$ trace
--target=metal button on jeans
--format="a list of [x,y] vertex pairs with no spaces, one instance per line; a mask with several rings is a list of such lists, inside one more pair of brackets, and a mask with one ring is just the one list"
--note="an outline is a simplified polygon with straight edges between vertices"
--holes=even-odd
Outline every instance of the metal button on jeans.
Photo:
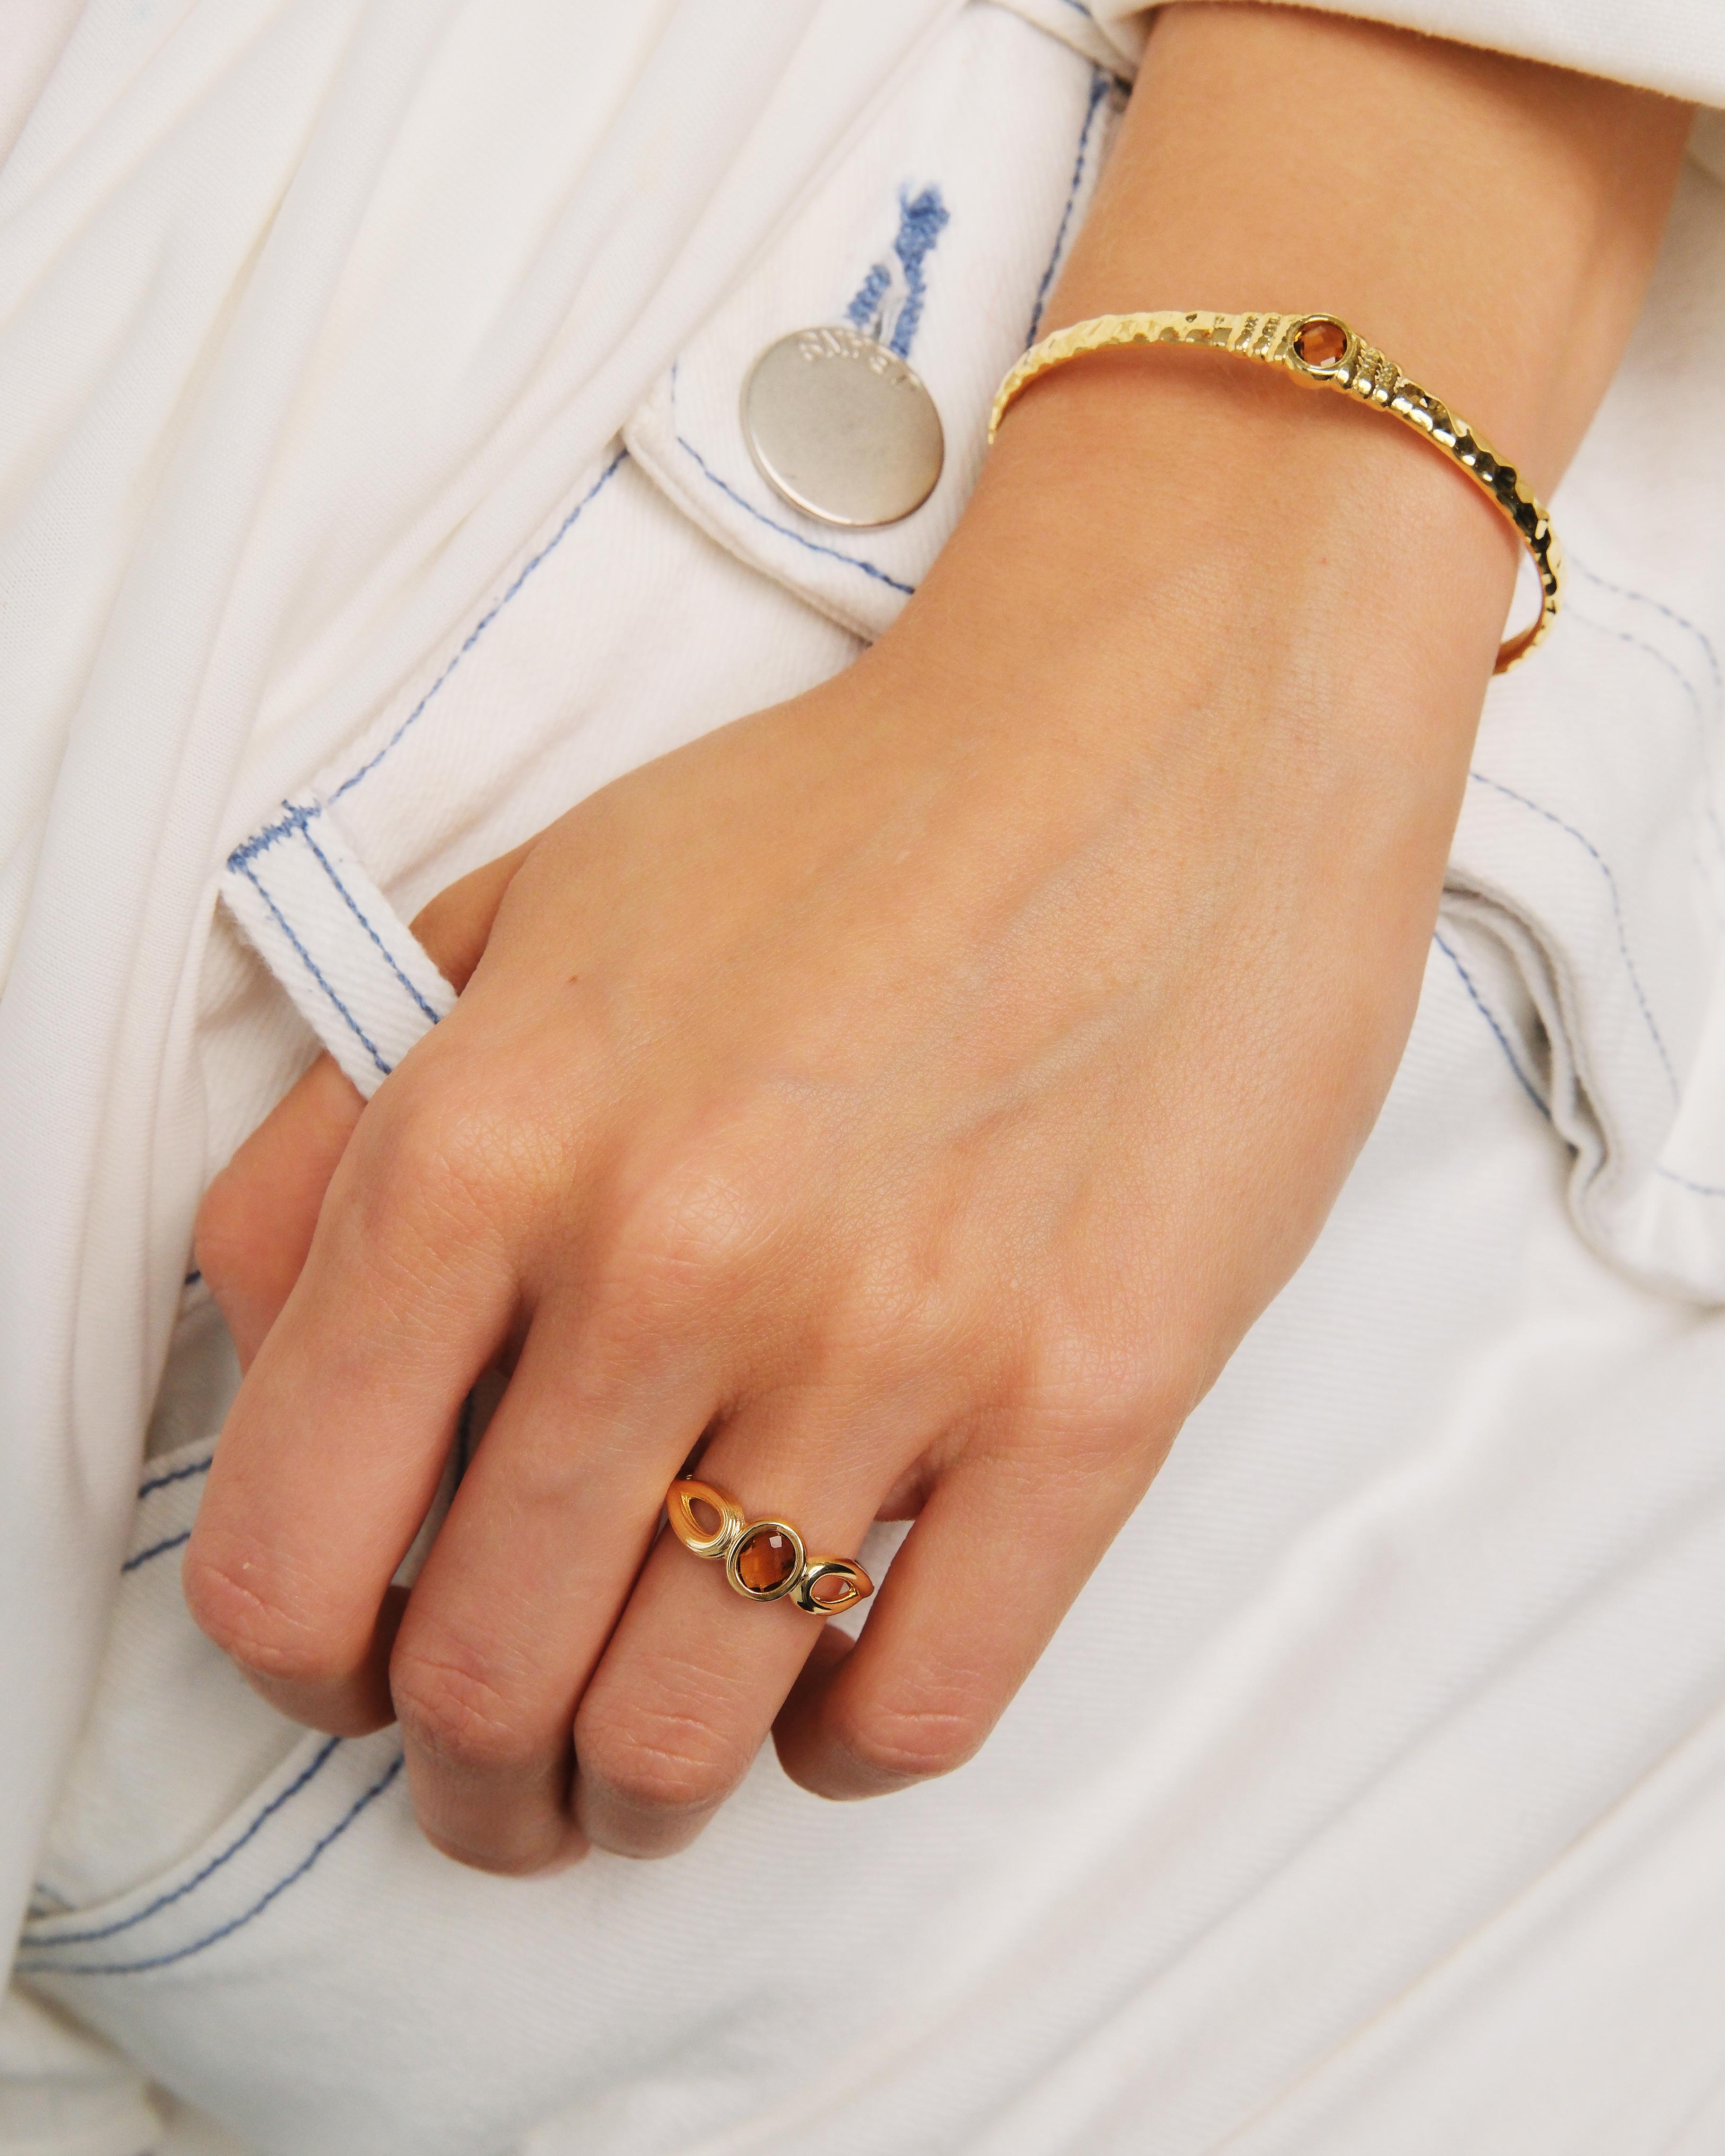
[[926,501],[939,479],[943,462],[943,431],[934,401],[919,377],[887,346],[845,325],[806,328],[772,344],[757,360],[742,391],[742,422],[750,452],[764,478],[783,499],[809,516],[840,526],[861,527],[890,524],[910,515]]

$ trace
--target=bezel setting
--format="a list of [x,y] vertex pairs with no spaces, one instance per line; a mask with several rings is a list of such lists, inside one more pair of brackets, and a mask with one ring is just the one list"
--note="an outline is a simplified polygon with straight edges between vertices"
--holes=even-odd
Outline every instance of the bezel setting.
[[[774,1518],[747,1522],[726,1553],[725,1561],[727,1579],[736,1590],[751,1601],[762,1603],[778,1600],[794,1591],[808,1568],[807,1550],[798,1532],[787,1522]],[[741,1577],[740,1563],[745,1548],[757,1535],[766,1532],[778,1532],[788,1539],[795,1560],[783,1579],[766,1590],[752,1587]]]
[[[667,1520],[675,1535],[692,1554],[703,1558],[726,1559],[746,1532],[747,1524],[741,1507],[711,1485],[686,1477],[674,1484],[666,1499]],[[719,1515],[719,1529],[711,1532],[703,1530],[692,1509],[695,1503],[703,1503]]]
[[[1301,317],[1291,326],[1286,336],[1286,353],[1288,364],[1296,372],[1317,382],[1330,382],[1349,376],[1358,357],[1360,341],[1357,333],[1338,318],[1329,314],[1317,313]],[[1322,326],[1336,331],[1343,338],[1343,351],[1332,359],[1316,361],[1307,358],[1300,349],[1301,340],[1308,331]]]
[[[828,1558],[809,1561],[795,1582],[791,1593],[798,1607],[809,1614],[824,1617],[839,1614],[856,1605],[872,1592],[872,1584],[859,1565],[848,1559]],[[842,1578],[850,1591],[842,1599],[833,1600],[822,1599],[812,1591],[820,1581],[835,1578]]]
[[[744,1599],[757,1604],[791,1598],[799,1609],[819,1619],[845,1613],[873,1594],[874,1583],[861,1565],[850,1558],[819,1555],[811,1558],[802,1536],[789,1522],[775,1517],[749,1521],[738,1502],[710,1483],[686,1476],[672,1482],[665,1499],[666,1521],[675,1536],[694,1556],[723,1563],[728,1585]],[[783,1537],[792,1558],[783,1577],[765,1589],[752,1584],[743,1577],[742,1563],[750,1543],[763,1532]],[[837,1580],[845,1591],[831,1600],[819,1599],[814,1591],[821,1583]],[[718,1527],[709,1531],[695,1513],[697,1504],[716,1514]]]

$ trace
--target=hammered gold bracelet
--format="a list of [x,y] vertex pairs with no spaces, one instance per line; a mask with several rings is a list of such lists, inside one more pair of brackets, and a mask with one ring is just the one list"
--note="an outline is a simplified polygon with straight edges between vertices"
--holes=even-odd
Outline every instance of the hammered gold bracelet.
[[995,397],[988,434],[991,444],[1007,410],[1029,382],[1069,360],[1090,352],[1140,344],[1196,345],[1221,349],[1286,369],[1301,382],[1346,393],[1400,419],[1429,440],[1480,487],[1512,524],[1532,557],[1542,595],[1538,620],[1501,645],[1494,670],[1503,673],[1543,639],[1556,619],[1563,590],[1562,555],[1550,519],[1511,465],[1500,459],[1481,437],[1338,317],[1327,314],[1288,315],[1170,311],[1101,316],[1056,331],[1029,348],[1006,375]]

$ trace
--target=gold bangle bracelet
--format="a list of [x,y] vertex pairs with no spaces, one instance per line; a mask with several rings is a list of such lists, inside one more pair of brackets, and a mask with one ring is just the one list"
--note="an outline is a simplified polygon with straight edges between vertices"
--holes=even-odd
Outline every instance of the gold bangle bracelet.
[[1004,378],[993,403],[988,437],[991,445],[1006,411],[1029,383],[1055,367],[1089,352],[1140,344],[1194,345],[1225,350],[1285,369],[1306,383],[1342,391],[1393,415],[1419,432],[1478,485],[1514,527],[1533,561],[1542,594],[1539,619],[1501,646],[1493,671],[1503,673],[1543,639],[1557,617],[1563,584],[1561,549],[1547,514],[1511,465],[1501,459],[1482,438],[1337,316],[1168,311],[1101,316],[1056,331],[1029,348]]

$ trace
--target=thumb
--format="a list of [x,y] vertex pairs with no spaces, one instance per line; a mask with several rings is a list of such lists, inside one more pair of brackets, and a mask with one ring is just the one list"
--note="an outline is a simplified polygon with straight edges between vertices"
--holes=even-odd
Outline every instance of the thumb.
[[[248,1368],[296,1281],[310,1248],[326,1191],[365,1104],[331,1056],[320,1056],[213,1180],[200,1207],[194,1231],[195,1258],[234,1340],[242,1371]],[[434,897],[413,921],[413,933],[458,992],[465,986],[482,956],[499,905],[531,847],[525,845],[471,873]]]

